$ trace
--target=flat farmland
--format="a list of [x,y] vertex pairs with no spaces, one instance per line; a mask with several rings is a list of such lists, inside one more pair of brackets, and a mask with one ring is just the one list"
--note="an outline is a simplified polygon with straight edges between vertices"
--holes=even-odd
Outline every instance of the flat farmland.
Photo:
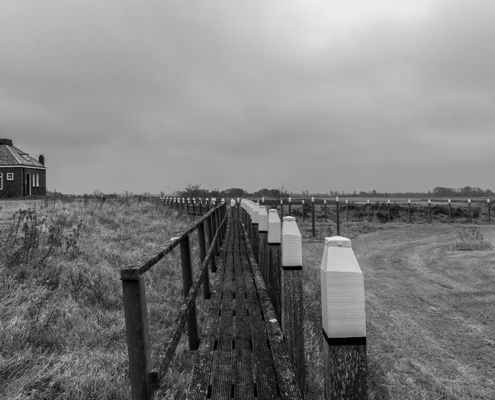
[[[495,250],[463,251],[452,250],[461,232],[475,227],[455,224],[449,226],[441,224],[424,225],[386,224],[367,225],[355,223],[343,223],[341,229],[341,234],[350,238],[365,279],[370,399],[494,399],[495,393]],[[321,331],[320,266],[324,243],[323,237],[311,238],[309,224],[299,224],[303,235],[303,260],[305,272],[306,353],[308,364],[316,365],[309,370],[308,383],[312,398],[321,398]],[[485,226],[480,229],[487,241],[495,244],[495,226]]]

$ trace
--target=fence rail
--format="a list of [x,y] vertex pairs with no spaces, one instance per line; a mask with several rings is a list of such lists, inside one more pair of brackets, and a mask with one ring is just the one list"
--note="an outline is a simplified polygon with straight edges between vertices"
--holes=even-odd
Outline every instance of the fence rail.
[[[205,299],[211,292],[209,285],[209,264],[214,272],[215,265],[215,256],[219,255],[219,250],[226,232],[226,223],[227,217],[225,201],[217,206],[214,198],[206,207],[208,211],[179,237],[165,249],[139,267],[128,268],[121,270],[121,277],[123,288],[124,308],[132,399],[137,400],[152,400],[156,391],[160,389],[161,377],[165,375],[176,351],[184,326],[187,321],[188,328],[189,348],[194,351],[199,345],[199,335],[195,301],[201,285],[203,285]],[[144,274],[148,271],[177,246],[180,246],[182,271],[183,275],[184,300],[175,320],[175,330],[165,350],[165,356],[161,363],[159,371],[151,371],[149,333],[147,312],[146,293],[144,283]],[[198,229],[201,267],[194,277],[193,275],[189,235]],[[154,198],[153,202],[184,210],[185,203],[189,204],[189,200]],[[208,247],[205,241],[208,235]]]
[[[275,208],[280,211],[281,219],[285,216],[293,216],[302,218],[302,222],[306,222],[309,213],[311,217],[312,236],[316,236],[316,219],[322,219],[326,222],[333,220],[336,225],[336,233],[340,236],[341,221],[345,218],[345,222],[354,221],[366,221],[371,223],[374,219],[384,223],[395,221],[411,223],[433,223],[435,215],[443,222],[492,223],[491,213],[494,206],[490,199],[483,200],[479,199],[472,201],[454,200],[448,199],[446,203],[436,200],[428,199],[427,203],[415,202],[410,199],[405,203],[387,200],[382,202],[378,201],[371,202],[367,200],[364,204],[347,200],[341,202],[338,197],[334,199],[313,197],[308,201],[302,199],[295,201],[290,197],[286,199],[259,199],[257,204]],[[317,206],[321,207],[317,216]],[[328,214],[332,211],[332,219]]]

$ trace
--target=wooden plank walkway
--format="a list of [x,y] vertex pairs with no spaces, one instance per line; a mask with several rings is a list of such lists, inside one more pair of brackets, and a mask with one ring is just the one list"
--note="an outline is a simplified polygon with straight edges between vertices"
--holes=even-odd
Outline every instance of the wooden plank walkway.
[[289,358],[284,339],[258,267],[241,221],[231,217],[219,258],[217,284],[209,303],[209,314],[204,328],[187,399],[284,399],[291,400],[302,399]]

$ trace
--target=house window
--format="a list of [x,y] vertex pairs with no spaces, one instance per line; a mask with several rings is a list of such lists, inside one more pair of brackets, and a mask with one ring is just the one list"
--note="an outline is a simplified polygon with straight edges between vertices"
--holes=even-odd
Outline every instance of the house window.
[[3,173],[0,173],[0,190],[3,190]]
[[10,181],[14,180],[14,173],[8,173],[6,174],[6,178],[9,182]]

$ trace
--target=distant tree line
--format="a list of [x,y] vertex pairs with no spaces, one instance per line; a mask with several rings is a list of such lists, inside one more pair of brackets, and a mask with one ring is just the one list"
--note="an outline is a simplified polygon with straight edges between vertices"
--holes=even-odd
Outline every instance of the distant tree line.
[[462,188],[455,188],[435,187],[433,191],[423,192],[380,192],[376,190],[347,192],[343,191],[331,190],[327,193],[310,193],[307,189],[297,193],[286,190],[284,186],[274,189],[269,189],[265,188],[252,192],[239,188],[232,188],[221,190],[217,188],[212,190],[202,189],[201,184],[193,183],[189,183],[184,190],[175,191],[174,195],[199,198],[208,197],[222,197],[235,198],[239,197],[270,198],[280,199],[292,196],[316,196],[320,197],[329,196],[362,197],[402,197],[407,198],[430,197],[490,197],[494,195],[493,191],[489,189],[484,190],[480,188],[467,186]]
[[494,193],[489,189],[484,190],[480,188],[474,188],[467,186],[463,188],[455,188],[435,187],[432,194],[436,197],[491,197]]

